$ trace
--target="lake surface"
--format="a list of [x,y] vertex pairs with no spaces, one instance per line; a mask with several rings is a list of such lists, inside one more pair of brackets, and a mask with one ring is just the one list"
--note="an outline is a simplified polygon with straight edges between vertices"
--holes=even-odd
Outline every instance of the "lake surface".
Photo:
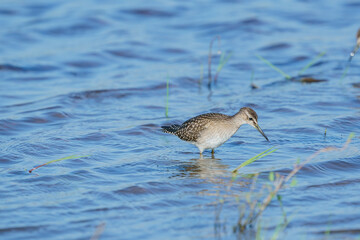
[[[203,1],[117,1],[113,0],[43,1],[3,0],[0,5],[0,90],[0,205],[0,239],[253,239],[260,228],[262,239],[270,239],[283,219],[280,203],[274,199],[256,224],[242,233],[232,231],[240,215],[238,199],[243,199],[253,181],[244,174],[260,174],[254,191],[269,183],[269,172],[275,172],[286,176],[298,161],[304,161],[315,152],[329,146],[342,147],[352,132],[356,135],[344,151],[325,152],[317,156],[296,175],[297,185],[280,190],[283,207],[289,221],[285,229],[280,232],[279,239],[360,239],[360,87],[360,56],[354,56],[346,78],[341,79],[349,54],[356,42],[355,36],[360,24],[360,3],[356,1],[276,1]],[[196,115],[208,112],[234,114],[243,106],[250,106],[259,114],[259,124],[270,139],[270,144],[252,127],[245,125],[227,142],[216,150],[214,159],[207,150],[203,159],[199,159],[198,148],[160,131],[162,125],[182,122]],[[215,41],[213,45],[213,76],[220,60],[217,50],[233,54],[221,71],[216,85],[208,89],[207,61],[209,43],[216,36],[221,36],[221,46]],[[256,54],[263,56],[288,74],[294,76],[322,51],[327,53],[302,74],[327,81],[309,84],[286,79],[257,58]],[[230,188],[232,170],[245,161],[271,147],[277,147],[277,151],[241,169],[240,174]],[[167,78],[169,82],[168,117],[165,116]],[[33,170],[29,170],[47,162],[68,157]],[[251,89],[251,82],[260,88]]]

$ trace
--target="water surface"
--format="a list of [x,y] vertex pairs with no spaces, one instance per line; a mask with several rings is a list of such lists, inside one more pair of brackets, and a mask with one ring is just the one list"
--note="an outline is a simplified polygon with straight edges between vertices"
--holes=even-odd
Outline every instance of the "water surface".
[[[356,136],[345,151],[322,153],[298,173],[296,186],[281,190],[283,204],[290,222],[279,238],[286,239],[357,239],[360,235],[360,161],[359,141],[360,131],[360,89],[355,87],[360,80],[360,58],[356,55],[346,78],[340,79],[353,46],[359,21],[360,4],[355,1],[280,1],[275,4],[264,1],[97,1],[2,1],[0,8],[0,77],[0,170],[1,174],[0,199],[0,239],[90,239],[99,224],[105,226],[99,239],[253,239],[257,227],[250,228],[245,234],[232,233],[239,214],[235,195],[241,198],[249,189],[251,179],[239,177],[226,198],[232,170],[247,159],[273,146],[279,150],[242,169],[241,174],[260,173],[258,187],[268,182],[268,172],[289,173],[298,159],[302,161],[318,150],[330,146],[342,147],[352,131]],[[234,114],[245,105],[257,110],[260,125],[271,141],[267,142],[258,132],[249,126],[244,126],[226,143],[216,150],[215,159],[206,151],[204,159],[198,159],[197,148],[159,130],[161,125],[180,122],[202,113],[211,112]],[[221,51],[233,53],[210,92],[207,86],[207,58],[209,43],[217,35],[221,36]],[[293,77],[319,53],[324,51],[326,55],[304,73],[308,76],[328,81],[310,84],[287,80],[259,60],[255,54],[265,57]],[[262,236],[268,240],[283,218],[278,202],[274,201],[261,218]],[[46,162],[72,155],[87,156],[53,163],[28,173],[30,169]],[[165,117],[166,82],[169,78],[169,116]],[[216,42],[213,51],[213,75],[219,60]],[[252,71],[258,90],[250,88]],[[218,209],[220,199],[225,199],[222,209]]]

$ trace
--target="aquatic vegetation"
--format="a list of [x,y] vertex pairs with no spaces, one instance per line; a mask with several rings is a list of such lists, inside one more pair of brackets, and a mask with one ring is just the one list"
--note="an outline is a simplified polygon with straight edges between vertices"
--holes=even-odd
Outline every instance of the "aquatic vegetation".
[[82,156],[72,155],[70,156],[54,160],[52,160],[50,161],[35,167],[29,170],[29,173],[31,173],[35,170],[39,168],[55,162],[62,161],[62,160],[77,159],[87,157],[91,155]]
[[259,59],[268,65],[273,69],[278,72],[287,79],[289,79],[290,81],[291,77],[291,76],[287,74],[280,69],[274,65],[268,60],[261,56],[257,54],[255,54]]
[[[255,54],[258,58],[273,69],[278,72],[287,79],[290,80],[296,79],[296,77],[291,77],[291,76],[287,74],[279,68],[277,67],[268,60],[261,56],[257,54]],[[299,71],[298,76],[301,76],[306,70],[312,66],[322,57],[326,54],[326,52],[322,52],[319,54],[314,58],[305,66]],[[300,79],[300,82],[307,83],[322,82],[327,80],[313,79],[315,78],[313,78],[306,77]]]
[[218,54],[221,54],[221,37],[219,36],[215,36],[210,42],[209,48],[208,61],[208,87],[210,90],[212,81],[211,69],[212,55],[212,50],[213,42],[216,40],[218,40],[219,49]]
[[[232,52],[224,53],[221,52],[221,37],[219,36],[215,36],[211,41],[209,46],[208,63],[208,88],[211,89],[212,82],[214,82],[216,85],[217,80],[222,69],[229,60],[231,57],[233,53]],[[217,69],[213,80],[212,77],[212,69],[211,71],[212,63],[212,50],[213,42],[216,40],[218,40],[219,47],[218,54],[220,55],[220,59],[217,68]]]
[[95,231],[90,240],[96,240],[100,239],[101,236],[104,231],[106,226],[106,222],[104,222],[100,223],[96,228]]
[[250,79],[251,85],[250,85],[252,89],[258,89],[259,88],[254,82],[254,71],[252,70],[251,74],[251,78]]
[[232,55],[232,52],[228,52],[230,53],[222,53],[220,57],[220,59],[216,72],[214,79],[214,83],[216,84],[218,77],[220,72],[224,66],[228,61]]
[[345,77],[346,76],[350,66],[350,61],[347,62],[349,63],[347,63],[343,73],[340,79],[342,81]]
[[[232,202],[229,196],[236,196],[235,201],[238,205],[239,212],[236,224],[233,228],[233,233],[243,233],[251,226],[257,225],[256,235],[257,239],[261,239],[261,233],[262,229],[260,220],[262,215],[272,201],[275,196],[281,209],[283,221],[282,223],[278,224],[273,234],[271,239],[277,239],[281,232],[286,228],[289,223],[285,210],[282,197],[279,192],[287,187],[293,187],[297,185],[296,174],[307,164],[317,157],[319,154],[334,151],[344,151],[348,146],[354,136],[352,132],[342,147],[325,147],[315,152],[302,162],[299,160],[295,163],[293,169],[286,175],[282,175],[278,173],[269,172],[268,177],[268,183],[259,183],[258,180],[261,173],[257,173],[249,175],[242,175],[242,180],[246,177],[250,177],[252,180],[248,192],[240,194],[230,194],[227,191],[226,195],[219,195],[220,200],[218,204],[224,205],[226,200],[231,203]],[[232,188],[236,180],[234,174],[238,174],[238,170],[242,167],[248,165],[256,160],[272,153],[278,149],[271,148],[249,159],[235,169],[233,170],[233,175],[227,187],[229,191],[237,192]],[[222,207],[216,209],[221,211]],[[215,214],[220,215],[220,212]]]
[[320,82],[324,82],[327,80],[321,79],[315,79],[311,77],[303,77],[305,78],[301,78],[300,81],[300,82],[305,83],[311,83]]
[[259,159],[260,159],[278,150],[279,149],[274,149],[274,147],[272,147],[268,149],[247,160],[241,164],[231,172],[233,172],[233,178],[235,177],[239,169],[248,165]]
[[300,75],[317,62],[320,58],[326,54],[326,52],[322,52],[319,54],[307,64],[304,68],[299,71],[298,75]]
[[198,83],[199,83],[199,87],[201,87],[203,81],[204,73],[204,67],[202,63],[201,62],[200,73],[200,77]]

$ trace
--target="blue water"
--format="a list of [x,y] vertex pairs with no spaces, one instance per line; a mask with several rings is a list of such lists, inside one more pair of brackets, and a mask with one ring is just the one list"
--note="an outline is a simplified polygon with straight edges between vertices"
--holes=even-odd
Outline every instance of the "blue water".
[[[341,79],[349,54],[356,42],[355,35],[360,26],[359,1],[280,1],[273,3],[266,1],[108,1],[44,1],[3,0],[0,5],[0,174],[0,239],[92,239],[150,239],[254,239],[258,228],[263,239],[269,239],[283,220],[282,210],[275,198],[257,223],[242,233],[232,231],[240,215],[238,199],[243,199],[250,188],[251,180],[243,175],[260,173],[255,192],[268,183],[269,172],[276,172],[286,176],[298,160],[303,161],[320,149],[331,146],[342,147],[351,132],[356,135],[344,151],[325,152],[316,157],[296,175],[297,184],[279,191],[289,223],[279,235],[279,239],[358,239],[360,235],[360,138],[360,89],[356,87],[360,80],[360,57],[354,56],[346,78]],[[204,159],[199,159],[197,147],[161,132],[160,126],[184,121],[201,113],[212,112],[234,114],[243,106],[250,106],[259,114],[259,124],[270,139],[270,144],[251,126],[244,126],[227,142],[216,150],[215,159],[206,151]],[[221,36],[221,44],[213,43],[213,76],[219,61],[218,48],[224,53],[233,52],[229,61],[221,70],[217,84],[208,89],[207,62],[209,43],[216,36]],[[264,57],[293,77],[320,52],[327,53],[303,74],[325,82],[305,84],[297,80],[287,80],[257,58],[256,54]],[[246,160],[274,145],[277,151],[241,169],[241,176],[231,184],[231,171]],[[169,116],[165,118],[166,80],[169,79]],[[50,161],[74,155],[81,156],[47,164],[29,173],[30,169]],[[251,83],[257,84],[258,89],[251,89]]]

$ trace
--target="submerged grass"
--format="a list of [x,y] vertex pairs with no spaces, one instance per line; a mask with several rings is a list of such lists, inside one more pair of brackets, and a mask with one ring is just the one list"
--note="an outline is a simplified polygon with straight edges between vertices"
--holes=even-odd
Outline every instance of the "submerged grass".
[[342,147],[326,147],[317,151],[311,155],[302,162],[298,160],[294,165],[293,169],[286,175],[282,175],[278,173],[270,172],[268,176],[269,182],[259,185],[258,181],[260,173],[252,174],[252,181],[250,185],[249,192],[242,192],[238,194],[238,190],[234,190],[232,187],[237,182],[234,182],[234,174],[237,174],[238,169],[251,163],[277,150],[273,148],[268,149],[244,162],[232,172],[233,176],[226,187],[226,195],[219,196],[221,200],[221,206],[228,202],[232,205],[228,197],[235,196],[235,200],[238,205],[239,212],[236,224],[233,228],[233,232],[239,234],[245,234],[245,230],[254,231],[251,227],[256,225],[256,239],[262,239],[262,229],[261,216],[276,196],[282,214],[283,222],[277,225],[271,236],[271,239],[275,240],[279,238],[280,234],[285,230],[289,223],[284,206],[283,199],[279,192],[288,187],[293,187],[297,185],[296,175],[304,166],[310,162],[320,154],[325,152],[338,151],[344,151],[348,146],[355,135],[352,132]]
[[278,72],[287,79],[291,79],[291,76],[287,74],[280,69],[274,65],[268,60],[261,56],[257,54],[256,55],[259,59],[265,63],[273,69]]
[[[284,72],[279,68],[277,67],[268,60],[261,56],[257,54],[255,54],[258,58],[269,66],[273,69],[278,72],[287,79],[289,80],[294,78]],[[314,65],[318,60],[326,54],[326,52],[322,52],[319,54],[314,58],[305,66],[300,70],[298,74],[299,76],[304,73],[307,69]],[[318,81],[314,81],[312,82],[316,82]]]
[[235,176],[233,176],[233,179],[236,175],[239,169],[248,165],[259,159],[260,159],[278,150],[279,149],[274,149],[274,147],[272,147],[268,149],[247,160],[241,164],[231,172],[234,174],[235,174]]
[[252,89],[258,89],[259,88],[254,82],[254,70],[252,70],[251,75],[250,82],[252,83],[250,85]]
[[199,86],[200,88],[201,86],[203,81],[204,71],[204,67],[202,63],[201,64],[200,71]]
[[[217,80],[222,69],[229,60],[231,57],[233,53],[231,51],[227,53],[222,53],[221,50],[221,37],[219,36],[215,36],[210,42],[209,48],[208,59],[208,87],[210,90],[213,83],[215,83],[216,85]],[[219,63],[213,80],[212,75],[212,48],[214,41],[218,40],[219,50],[218,49],[218,54],[221,54],[220,57]]]
[[319,54],[308,63],[304,68],[299,71],[298,75],[300,75],[313,65],[323,56],[327,53],[326,52],[322,52]]
[[104,222],[100,223],[96,228],[95,231],[90,240],[99,240],[101,236],[104,231],[106,226],[106,222]]
[[29,173],[31,173],[35,170],[39,168],[47,165],[52,163],[64,160],[72,159],[76,159],[90,156],[91,155],[82,156],[72,155],[70,156],[54,160],[52,160],[48,162],[35,167],[29,170]]
[[274,231],[273,236],[272,234],[271,240],[275,240],[279,238],[279,236],[285,229],[289,223],[287,220],[286,222],[278,224],[275,230]]
[[209,48],[208,61],[208,88],[211,89],[212,78],[211,71],[212,54],[212,50],[213,42],[216,40],[218,40],[219,48],[219,53],[221,53],[221,37],[219,36],[215,36],[210,42]]
[[341,82],[344,78],[345,78],[350,67],[350,60],[346,65],[346,66],[342,75],[340,79]]
[[220,59],[216,72],[214,79],[214,83],[216,84],[218,77],[220,72],[224,66],[228,61],[232,55],[234,53],[230,52],[228,53],[222,53]]

